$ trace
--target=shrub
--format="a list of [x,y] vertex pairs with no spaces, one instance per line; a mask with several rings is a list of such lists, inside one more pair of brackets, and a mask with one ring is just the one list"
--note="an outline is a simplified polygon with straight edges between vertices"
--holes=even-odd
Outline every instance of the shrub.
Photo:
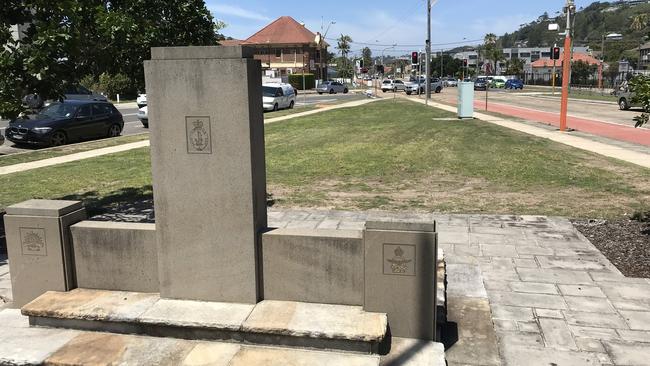
[[295,88],[299,90],[308,89],[313,89],[315,86],[315,78],[314,74],[304,74],[305,88],[303,88],[303,74],[293,74],[289,75],[289,83]]
[[107,73],[103,73],[99,76],[99,80],[97,84],[97,91],[100,91],[106,94],[110,99],[115,99],[116,95],[119,94],[122,96],[131,96],[135,94],[133,85],[130,79],[125,75],[120,73],[112,75]]

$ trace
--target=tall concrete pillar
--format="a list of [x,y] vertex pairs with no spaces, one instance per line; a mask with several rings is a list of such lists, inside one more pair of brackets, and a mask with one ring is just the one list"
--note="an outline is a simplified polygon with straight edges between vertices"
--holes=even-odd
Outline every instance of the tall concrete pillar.
[[267,226],[263,120],[260,61],[253,59],[253,50],[239,46],[216,47],[178,47],[152,48],[150,61],[144,62],[150,126],[151,154],[161,297],[170,298],[247,303],[255,303],[258,299],[257,259],[258,253],[258,232]]
[[47,291],[67,291],[76,287],[74,263],[70,230],[70,226],[86,218],[86,213],[80,201],[46,200],[33,199],[7,207],[4,219],[11,278],[12,283],[13,307],[21,307]]

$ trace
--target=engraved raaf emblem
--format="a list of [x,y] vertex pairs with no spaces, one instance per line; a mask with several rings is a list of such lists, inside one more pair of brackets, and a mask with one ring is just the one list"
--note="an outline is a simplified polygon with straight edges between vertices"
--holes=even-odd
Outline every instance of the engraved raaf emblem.
[[30,255],[47,256],[47,253],[45,237],[45,230],[40,228],[20,228],[20,235],[22,251],[22,255]]
[[413,261],[411,259],[407,259],[403,257],[404,251],[399,245],[394,251],[395,256],[391,259],[387,259],[391,267],[392,273],[401,274],[406,273],[407,269],[407,264]]
[[383,250],[384,268],[383,273],[389,275],[396,275],[415,276],[415,245],[399,244],[389,244],[387,243],[383,245]]
[[187,149],[188,153],[203,154],[211,154],[211,134],[210,117],[186,117]]

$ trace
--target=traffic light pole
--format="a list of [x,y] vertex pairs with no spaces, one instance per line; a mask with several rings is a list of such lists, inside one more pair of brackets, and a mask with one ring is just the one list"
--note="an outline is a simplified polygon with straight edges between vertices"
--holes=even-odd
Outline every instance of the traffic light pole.
[[573,0],[567,0],[566,7],[567,22],[566,31],[566,35],[564,45],[563,66],[562,93],[561,103],[560,124],[560,131],[565,132],[567,128],[568,99],[571,68],[571,54],[572,56],[571,47],[571,20],[572,12],[576,9]]

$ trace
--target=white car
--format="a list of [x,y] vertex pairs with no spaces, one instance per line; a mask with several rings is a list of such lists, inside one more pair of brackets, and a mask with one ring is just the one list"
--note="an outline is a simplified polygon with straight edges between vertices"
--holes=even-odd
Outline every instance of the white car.
[[144,128],[148,128],[149,127],[148,120],[148,108],[145,104],[145,106],[139,109],[137,114],[137,118],[140,120],[144,127]]
[[291,109],[294,107],[296,98],[294,89],[290,84],[270,83],[266,83],[262,85],[263,93],[263,109],[266,111],[276,111],[280,109],[287,108]]
[[390,91],[397,92],[398,90],[405,91],[406,87],[403,81],[398,79],[396,80],[387,79],[382,82],[381,90],[385,93],[385,92]]
[[456,79],[449,79],[444,82],[444,84],[445,86],[450,87],[457,87],[458,85],[458,80]]
[[[410,81],[405,84],[405,91],[407,95],[416,94],[421,94],[425,93],[426,89],[426,78],[422,76],[418,78],[414,78]],[[437,78],[432,78],[431,81],[430,88],[431,92],[440,93],[443,89],[443,82]]]
[[145,94],[139,94],[136,100],[136,101],[138,108],[141,108],[147,105],[147,95]]

